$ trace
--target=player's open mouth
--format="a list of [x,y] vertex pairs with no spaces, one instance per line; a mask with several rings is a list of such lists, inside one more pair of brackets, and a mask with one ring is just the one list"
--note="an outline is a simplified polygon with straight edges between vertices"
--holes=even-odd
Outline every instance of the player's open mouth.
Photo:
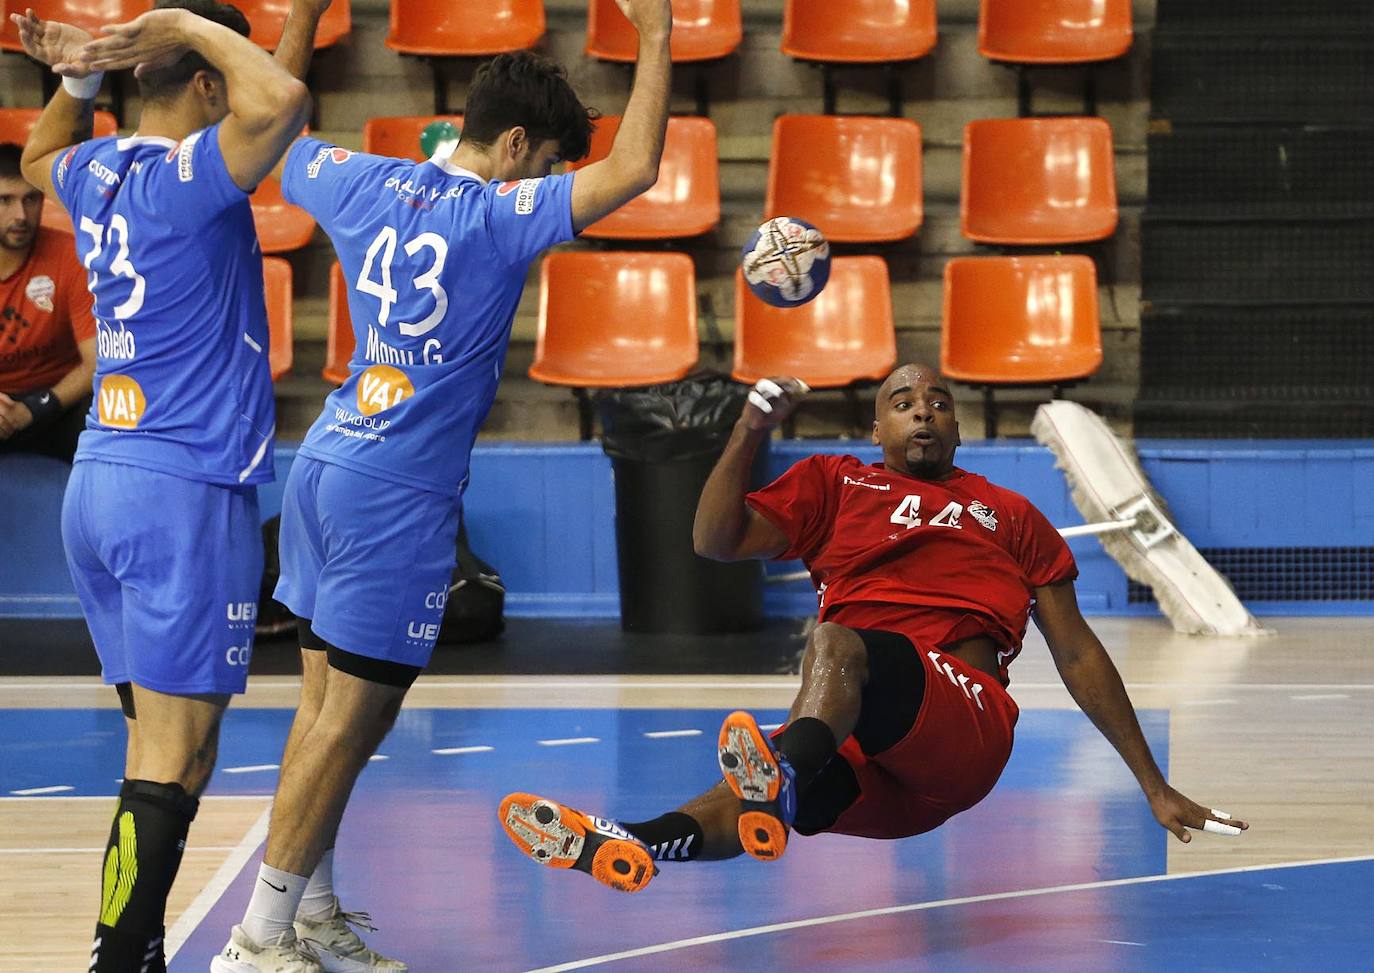
[[935,442],[935,436],[931,433],[927,431],[919,431],[911,435],[910,441],[923,445],[927,445]]

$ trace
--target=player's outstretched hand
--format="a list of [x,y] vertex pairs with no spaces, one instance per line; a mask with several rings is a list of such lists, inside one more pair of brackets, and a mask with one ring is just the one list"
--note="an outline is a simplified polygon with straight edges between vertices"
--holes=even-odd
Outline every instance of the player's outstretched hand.
[[85,46],[83,54],[94,69],[107,71],[134,68],[136,76],[141,76],[144,72],[173,63],[189,50],[184,29],[187,18],[195,15],[181,9],[165,8],[150,11],[126,23],[103,26],[101,37],[90,42]]
[[82,59],[82,52],[85,46],[92,38],[88,32],[80,28],[56,21],[45,21],[38,18],[32,9],[27,9],[25,14],[11,13],[10,18],[17,28],[21,45],[30,57],[53,68],[54,72],[73,79],[85,78],[93,69]]
[[1235,836],[1248,829],[1248,824],[1244,821],[1232,818],[1227,812],[1203,807],[1167,785],[1159,793],[1150,799],[1151,809],[1158,822],[1185,844],[1191,840],[1190,828],[1216,834]]
[[802,380],[795,377],[779,377],[761,379],[750,392],[740,420],[751,429],[771,429],[781,424],[794,412],[810,389]]
[[670,34],[672,25],[672,14],[670,0],[615,0],[617,5],[641,36],[666,36]]

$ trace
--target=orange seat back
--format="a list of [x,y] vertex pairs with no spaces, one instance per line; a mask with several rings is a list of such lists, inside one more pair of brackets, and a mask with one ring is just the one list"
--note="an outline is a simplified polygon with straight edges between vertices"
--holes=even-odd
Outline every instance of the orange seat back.
[[542,0],[464,0],[460,4],[448,0],[392,0],[390,8],[390,28],[385,45],[403,53],[434,56],[477,57],[532,48],[545,32],[545,14]]
[[1114,58],[1126,53],[1132,42],[1132,19],[1131,0],[981,0],[978,33],[979,52],[992,60],[1020,63],[1080,63]]
[[579,251],[548,254],[542,266],[539,318],[534,362],[529,371],[530,377],[548,384],[576,387],[617,387],[655,384],[681,379],[691,372],[698,359],[695,278],[692,259],[681,253],[597,252]]
[[876,63],[908,60],[925,56],[937,42],[935,0],[786,0],[781,48],[784,53],[795,58],[825,62],[859,62]]
[[843,256],[833,258],[829,281],[818,297],[797,308],[776,308],[754,297],[738,270],[736,277],[736,320],[733,378],[749,384],[770,376],[797,376],[814,388],[841,387],[862,380],[879,381],[887,376],[896,364],[896,343],[888,271],[883,259],[876,256]]
[[[34,108],[0,108],[0,143],[25,145],[43,110]],[[42,226],[68,233],[75,233],[69,215],[61,204],[45,199],[41,219]],[[117,134],[117,121],[112,113],[104,111],[96,111],[94,121],[94,137],[105,137]]]
[[775,120],[765,211],[767,217],[782,215],[798,217],[818,226],[832,242],[896,241],[914,234],[923,220],[921,130],[914,121],[894,118],[787,115]]
[[964,236],[979,242],[1006,244],[1045,245],[1098,240],[1114,234],[1118,219],[1112,134],[1107,121],[1096,117],[993,119],[970,122],[964,132],[961,223]]
[[463,124],[463,115],[426,116],[398,116],[369,118],[363,125],[363,152],[421,162],[428,158],[421,152],[420,139],[424,128],[435,121],[448,121],[461,131]]
[[[248,19],[250,26],[250,40],[269,50],[275,50],[279,43],[286,18],[291,8],[291,0],[235,0],[234,4]],[[351,11],[350,0],[333,0],[319,20],[313,47],[318,50],[332,46],[351,32]]]
[[[669,119],[657,183],[646,192],[586,229],[582,235],[597,238],[620,239],[656,239],[689,237],[710,231],[720,220],[720,204],[716,128],[708,118],[674,116]],[[618,115],[597,120],[588,157],[568,166],[572,171],[607,157],[621,120]]]
[[22,51],[17,28],[9,17],[15,13],[22,15],[31,8],[40,19],[57,21],[81,28],[96,36],[104,25],[123,23],[134,19],[152,8],[152,0],[4,0],[3,23],[0,27],[0,50]]
[[264,257],[263,266],[264,288],[270,337],[269,359],[272,378],[274,382],[291,370],[293,359],[293,326],[292,267],[283,257]]
[[973,384],[1051,384],[1089,377],[1101,366],[1102,352],[1095,267],[1086,255],[1057,256],[969,257],[952,259],[945,267],[941,369],[948,377]]
[[328,382],[337,385],[343,384],[349,376],[349,362],[355,349],[355,341],[348,304],[348,286],[339,263],[335,261],[331,266],[329,292],[329,317],[326,350],[326,361],[321,375]]
[[[669,52],[674,62],[700,61],[724,57],[738,48],[742,38],[741,0],[674,0],[672,7],[673,25]],[[586,51],[589,55],[604,60],[630,63],[637,59],[638,34],[613,0],[589,0]]]
[[302,248],[308,244],[314,233],[315,221],[306,210],[285,202],[280,183],[276,178],[266,177],[250,197],[250,203],[261,249],[265,254],[285,252]]

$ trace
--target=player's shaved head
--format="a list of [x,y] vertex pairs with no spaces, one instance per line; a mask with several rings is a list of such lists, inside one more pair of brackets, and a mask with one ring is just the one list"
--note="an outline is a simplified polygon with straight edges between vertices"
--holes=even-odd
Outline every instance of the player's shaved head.
[[873,443],[882,447],[885,466],[894,471],[922,479],[940,480],[954,474],[953,458],[960,440],[950,383],[933,367],[923,363],[908,363],[898,367],[884,380],[876,395]]

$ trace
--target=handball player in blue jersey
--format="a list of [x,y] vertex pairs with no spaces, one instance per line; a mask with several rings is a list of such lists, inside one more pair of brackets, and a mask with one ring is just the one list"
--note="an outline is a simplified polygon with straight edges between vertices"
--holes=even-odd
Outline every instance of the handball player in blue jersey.
[[293,464],[283,501],[280,581],[275,596],[299,617],[304,677],[301,704],[288,739],[261,869],[244,918],[213,968],[221,973],[255,970],[242,957],[289,930],[319,866],[332,870],[331,848],[356,776],[393,724],[407,690],[430,659],[447,599],[470,449],[495,397],[514,315],[532,261],[546,248],[565,241],[654,184],[666,129],[670,76],[668,0],[616,0],[639,32],[638,71],[613,148],[605,160],[568,174],[550,175],[553,165],[586,156],[595,115],[581,104],[557,64],[527,52],[499,56],[478,70],[466,101],[462,139],[452,153],[420,163],[352,152],[312,138],[298,139],[286,157],[282,182],[285,199],[309,211],[334,242],[345,280],[356,343],[347,381],[328,398]]
[[[103,887],[90,971],[165,970],[162,943],[165,904],[199,800],[216,758],[219,722],[230,695],[244,691],[262,563],[256,484],[271,480],[274,420],[261,266],[248,195],[279,160],[309,113],[306,87],[246,37],[250,27],[238,9],[209,0],[159,0],[158,9],[106,31],[101,41],[70,25],[14,15],[25,51],[65,77],[24,147],[24,177],[64,206],[75,225],[77,250],[94,297],[98,353],[93,402],[67,489],[61,522],[69,567],[107,681],[117,687],[130,730],[124,776],[103,868]],[[100,71],[136,66],[143,105],[136,136],[87,139]]]

